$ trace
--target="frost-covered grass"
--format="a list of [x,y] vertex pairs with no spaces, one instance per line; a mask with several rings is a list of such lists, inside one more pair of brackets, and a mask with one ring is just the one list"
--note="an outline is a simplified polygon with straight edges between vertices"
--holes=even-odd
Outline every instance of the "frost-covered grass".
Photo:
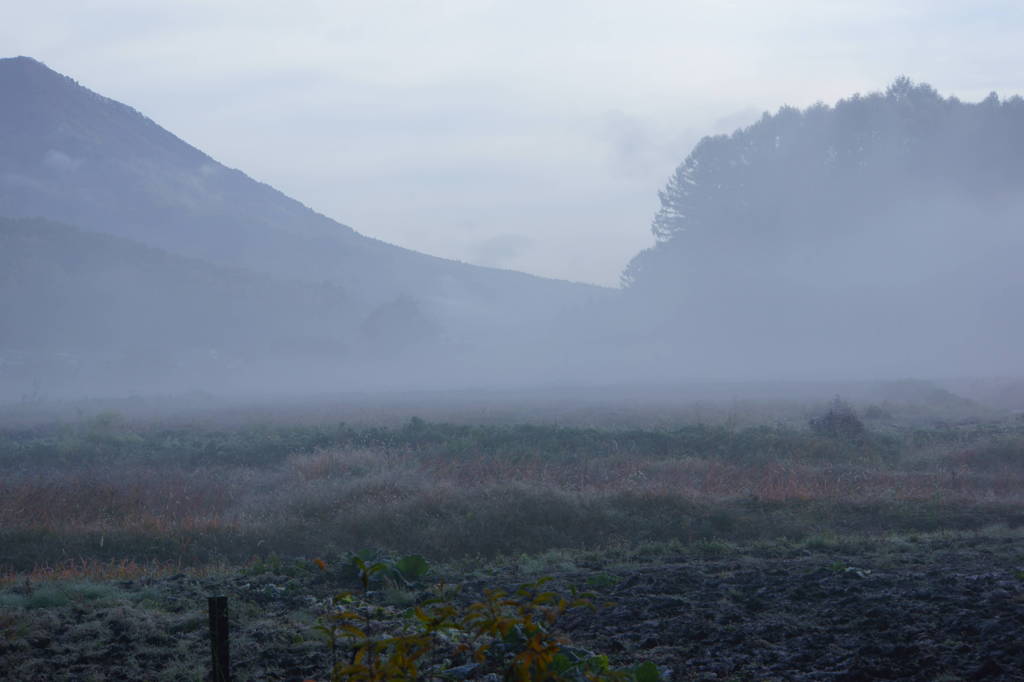
[[241,562],[270,554],[315,556],[372,546],[442,558],[630,545],[653,542],[697,543],[807,538],[829,533],[926,532],[1024,522],[1024,425],[1013,420],[951,425],[889,424],[846,438],[788,425],[684,424],[672,429],[604,429],[542,425],[462,425],[429,423],[415,418],[398,427],[351,427],[344,425],[168,426],[157,423],[133,424],[108,414],[82,422],[0,432],[0,561],[8,570],[59,569],[70,560],[107,566],[186,566]]

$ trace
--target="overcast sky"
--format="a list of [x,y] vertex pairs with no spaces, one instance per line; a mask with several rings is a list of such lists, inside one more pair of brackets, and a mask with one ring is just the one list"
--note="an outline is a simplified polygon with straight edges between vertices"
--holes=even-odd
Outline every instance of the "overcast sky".
[[653,241],[648,227],[658,204],[657,192],[699,137],[745,125],[785,103],[800,106],[882,88],[901,73],[967,100],[1024,92],[1024,3],[972,1],[643,1],[597,2],[446,0],[348,2],[341,0],[35,0],[5,3],[0,24],[1,56],[29,55],[100,93],[125,102],[211,156],[370,236],[440,256],[567,279],[614,285],[628,259]]

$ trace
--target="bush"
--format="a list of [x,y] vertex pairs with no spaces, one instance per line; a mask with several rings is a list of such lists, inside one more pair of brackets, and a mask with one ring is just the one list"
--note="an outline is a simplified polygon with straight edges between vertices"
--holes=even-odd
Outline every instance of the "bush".
[[861,440],[867,432],[864,424],[850,405],[836,396],[833,400],[828,411],[824,415],[810,419],[809,426],[816,435],[832,438],[851,440]]
[[457,590],[438,584],[434,593],[403,614],[366,600],[369,574],[392,562],[379,563],[369,567],[357,556],[354,560],[361,574],[364,591],[362,598],[347,592],[335,596],[317,628],[329,645],[332,662],[331,680],[335,682],[373,682],[402,679],[439,679],[498,678],[521,681],[538,680],[573,682],[616,680],[623,682],[657,682],[662,679],[659,669],[651,661],[632,668],[613,669],[607,657],[576,646],[558,632],[558,621],[570,610],[583,608],[596,609],[589,594],[562,595],[546,587],[549,577],[521,586],[513,593],[497,590],[484,590],[482,599],[466,605],[456,600]]

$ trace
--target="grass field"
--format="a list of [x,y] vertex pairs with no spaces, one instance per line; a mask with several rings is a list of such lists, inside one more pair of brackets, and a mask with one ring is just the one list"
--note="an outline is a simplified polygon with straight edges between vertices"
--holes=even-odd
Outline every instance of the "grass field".
[[330,556],[369,546],[443,559],[634,545],[646,542],[744,541],[834,535],[973,529],[1024,522],[1024,422],[1010,417],[929,422],[875,406],[861,409],[850,432],[821,425],[819,416],[794,424],[681,423],[671,428],[599,428],[555,425],[430,423],[414,417],[397,426],[326,424],[167,424],[152,420],[132,422],[111,412],[73,422],[9,428],[0,433],[0,564],[9,573],[83,562],[164,563],[185,567],[244,562],[271,555]]
[[[232,599],[236,679],[372,679],[347,669],[360,647],[381,647],[378,663],[391,665],[413,650],[422,653],[417,673],[376,671],[393,679],[492,679],[534,650],[581,657],[573,673],[549,679],[585,679],[584,669],[612,666],[602,679],[792,679],[793,675],[873,676],[898,664],[885,627],[898,627],[904,639],[935,632],[919,644],[928,661],[907,679],[987,675],[994,680],[1017,665],[1010,622],[1023,615],[1024,421],[1012,414],[908,404],[789,403],[785,402],[557,411],[558,425],[515,409],[455,412],[424,408],[430,422],[399,410],[363,412],[349,424],[309,411],[214,413],[186,418],[106,412],[70,418],[0,420],[0,661],[18,679],[206,679],[209,654],[204,650],[205,595],[226,594]],[[381,573],[361,586],[355,556],[425,556],[432,571],[412,583]],[[603,611],[561,606],[543,591],[516,592],[544,575],[565,596],[578,587],[595,593]],[[415,633],[417,607],[425,619],[446,618],[446,637]],[[544,638],[540,650],[509,639],[502,626]],[[458,642],[494,647],[476,662]],[[557,612],[562,623],[539,630],[532,624]],[[480,640],[479,627],[495,629]]]

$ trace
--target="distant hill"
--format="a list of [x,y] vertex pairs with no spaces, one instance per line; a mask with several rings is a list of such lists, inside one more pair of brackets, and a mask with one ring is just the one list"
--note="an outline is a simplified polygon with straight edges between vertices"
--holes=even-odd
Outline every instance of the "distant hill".
[[142,387],[203,385],[202,374],[213,372],[220,380],[275,365],[288,372],[316,366],[321,374],[337,368],[359,351],[362,338],[349,296],[337,285],[283,281],[267,275],[216,266],[116,237],[86,232],[40,219],[0,219],[0,382],[25,388],[37,381],[49,389],[84,383]]
[[662,204],[651,226],[658,243],[635,257],[624,274],[628,308],[649,310],[646,328],[672,343],[680,363],[696,357],[709,374],[750,376],[758,370],[781,376],[964,376],[1024,373],[1024,271],[1020,264],[1024,242],[1024,99],[992,95],[974,104],[939,95],[932,87],[900,77],[884,92],[850,96],[833,106],[820,104],[801,110],[787,106],[732,134],[703,138],[680,165],[659,195]]
[[496,333],[557,319],[568,308],[609,296],[609,290],[461,263],[421,254],[365,237],[240,172],[228,168],[178,138],[132,108],[99,95],[28,57],[0,59],[0,216],[42,217],[128,238],[175,253],[285,278],[339,285],[348,293],[354,310],[365,316],[404,297],[413,297],[439,327],[460,336],[485,330]]

